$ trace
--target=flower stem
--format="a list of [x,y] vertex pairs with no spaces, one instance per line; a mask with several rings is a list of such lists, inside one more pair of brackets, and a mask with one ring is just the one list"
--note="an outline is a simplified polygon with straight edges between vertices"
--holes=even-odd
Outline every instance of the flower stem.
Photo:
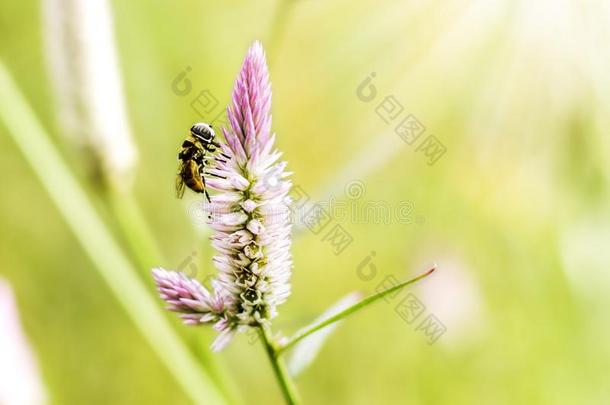
[[412,279],[408,280],[393,287],[367,297],[362,300],[331,317],[318,323],[304,329],[298,332],[286,342],[276,349],[276,353],[279,354],[291,347],[304,338],[329,325],[340,320],[353,313],[367,306],[393,292],[399,290],[428,276],[436,270],[436,265],[426,272]]
[[288,404],[294,405],[299,403],[298,395],[293,382],[287,371],[285,364],[282,358],[281,359],[277,350],[277,346],[271,337],[268,329],[264,326],[259,326],[261,337],[276,377],[281,388],[284,398]]

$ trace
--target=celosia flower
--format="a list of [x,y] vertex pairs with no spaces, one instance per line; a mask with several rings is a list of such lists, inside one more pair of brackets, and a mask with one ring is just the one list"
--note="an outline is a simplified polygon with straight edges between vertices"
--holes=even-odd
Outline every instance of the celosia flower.
[[172,271],[156,268],[153,272],[153,277],[157,285],[161,298],[168,303],[167,309],[179,313],[185,324],[189,325],[214,324],[214,327],[220,334],[212,345],[212,349],[216,351],[221,350],[231,339],[234,329],[227,319],[230,315],[228,310],[231,306],[232,297],[224,291],[221,285],[215,280],[211,281],[213,291],[209,292],[206,288],[197,281],[180,272]]
[[137,151],[129,124],[118,55],[114,40],[112,8],[109,0],[94,1],[49,0],[42,2],[47,57],[58,108],[57,114],[62,128],[61,134],[67,135],[93,153],[93,164],[113,185],[123,189],[130,188],[137,160]]
[[180,313],[185,323],[192,324],[214,323],[214,328],[221,333],[212,346],[218,351],[229,342],[234,331],[264,324],[277,315],[277,306],[285,301],[291,292],[289,282],[292,264],[290,251],[291,229],[288,192],[291,185],[285,178],[290,174],[285,171],[286,162],[277,162],[281,155],[274,147],[275,136],[270,134],[271,120],[271,92],[264,52],[260,43],[256,42],[249,50],[234,86],[231,105],[227,109],[230,128],[222,128],[226,143],[221,144],[222,151],[229,159],[217,159],[216,166],[208,170],[217,177],[207,177],[207,186],[220,192],[213,196],[208,208],[210,214],[209,225],[215,232],[211,238],[213,247],[219,252],[213,260],[220,273],[217,279],[212,282],[212,292],[183,274],[159,269],[154,270],[154,277],[163,299],[169,303],[169,309]]
[[285,171],[286,162],[278,162],[281,154],[273,149],[275,136],[270,134],[271,120],[271,92],[264,52],[261,44],[257,41],[249,50],[235,84],[232,96],[232,102],[227,111],[230,128],[222,131],[227,142],[222,151],[232,158],[218,163],[211,172],[223,178],[209,179],[208,186],[221,192],[212,199],[210,211],[213,215],[208,223],[216,232],[212,237],[213,245],[220,253],[213,259],[220,273],[219,280],[223,286],[233,297],[231,322],[235,325],[258,325],[266,322],[277,315],[276,307],[287,299],[290,293],[289,281],[292,264],[290,252],[291,238],[291,229],[288,192],[291,185],[285,178],[290,174]]
[[224,295],[218,283],[213,281],[212,284],[214,293],[212,294],[196,280],[190,278],[183,273],[157,268],[153,270],[153,277],[157,285],[161,298],[165,300],[168,304],[167,309],[179,313],[185,324],[192,325],[217,322],[224,314],[230,297]]

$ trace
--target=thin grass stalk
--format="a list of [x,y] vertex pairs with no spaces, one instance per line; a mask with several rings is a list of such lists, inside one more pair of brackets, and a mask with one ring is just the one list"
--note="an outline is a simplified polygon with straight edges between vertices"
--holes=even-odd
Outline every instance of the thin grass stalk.
[[65,221],[86,253],[125,311],[192,401],[199,404],[222,404],[227,402],[210,378],[206,369],[200,366],[173,330],[142,282],[138,278],[135,270],[96,211],[86,193],[82,188],[28,104],[2,61],[0,61],[0,118],[8,129],[8,133],[13,139]]

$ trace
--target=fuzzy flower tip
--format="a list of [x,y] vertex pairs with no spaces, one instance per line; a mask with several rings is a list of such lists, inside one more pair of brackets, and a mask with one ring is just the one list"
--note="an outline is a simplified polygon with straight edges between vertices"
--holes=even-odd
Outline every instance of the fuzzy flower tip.
[[232,297],[224,292],[223,288],[216,280],[212,280],[212,292],[208,290],[196,280],[190,278],[181,272],[169,271],[159,268],[154,268],[152,274],[162,299],[166,301],[168,310],[179,313],[181,318],[186,325],[212,324],[219,334],[211,346],[214,351],[219,351],[229,342],[234,332],[227,318],[227,311],[231,304]]
[[212,324],[220,334],[212,346],[214,350],[219,350],[227,344],[235,332],[266,323],[277,315],[277,306],[285,301],[290,294],[291,256],[291,226],[288,194],[291,184],[287,179],[286,162],[278,161],[281,155],[274,147],[275,135],[271,135],[271,91],[265,56],[261,43],[255,42],[247,53],[233,90],[231,104],[227,109],[229,128],[222,128],[226,143],[221,144],[222,152],[228,159],[219,159],[209,172],[219,176],[206,179],[208,186],[218,192],[207,207],[209,215],[208,223],[213,230],[212,243],[218,254],[212,259],[220,274],[212,283],[212,292],[198,282],[180,273],[154,269],[153,274],[162,298],[169,304],[168,310],[179,312],[186,324]]

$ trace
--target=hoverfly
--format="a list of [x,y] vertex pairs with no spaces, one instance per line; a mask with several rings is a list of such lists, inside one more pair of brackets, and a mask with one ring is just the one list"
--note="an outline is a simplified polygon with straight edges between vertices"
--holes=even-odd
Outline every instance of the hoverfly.
[[[211,125],[204,123],[197,123],[191,127],[189,137],[183,141],[181,150],[178,155],[179,165],[178,173],[176,181],[176,192],[178,198],[182,198],[186,187],[198,193],[204,193],[207,200],[211,202],[210,197],[206,188],[205,175],[209,175],[217,177],[223,177],[210,173],[205,173],[204,169],[210,166],[214,157],[212,155],[221,145],[214,140],[215,133]],[[219,154],[228,159],[230,157],[222,153]],[[219,161],[224,162],[226,161],[216,158]]]

